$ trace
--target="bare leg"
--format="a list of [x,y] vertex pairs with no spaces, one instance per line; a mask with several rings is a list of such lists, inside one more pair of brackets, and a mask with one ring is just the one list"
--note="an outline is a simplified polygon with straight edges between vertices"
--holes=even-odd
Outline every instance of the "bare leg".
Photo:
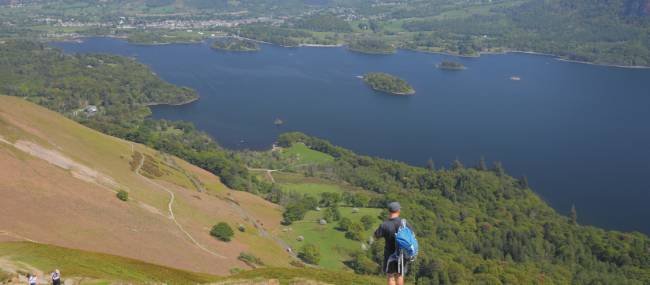
[[397,275],[396,280],[396,285],[404,285],[404,276],[400,274],[401,275]]
[[397,279],[396,274],[388,274],[387,277],[387,284],[390,285],[397,285]]

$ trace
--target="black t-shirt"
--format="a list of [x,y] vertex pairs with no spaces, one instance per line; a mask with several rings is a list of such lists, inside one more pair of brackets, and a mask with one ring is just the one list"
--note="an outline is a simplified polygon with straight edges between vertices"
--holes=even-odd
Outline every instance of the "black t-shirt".
[[[374,233],[375,238],[384,238],[385,240],[384,256],[386,258],[391,255],[396,251],[396,244],[395,235],[401,225],[402,218],[397,217],[393,219],[388,219],[382,223]],[[407,227],[412,230],[412,228],[407,222]]]

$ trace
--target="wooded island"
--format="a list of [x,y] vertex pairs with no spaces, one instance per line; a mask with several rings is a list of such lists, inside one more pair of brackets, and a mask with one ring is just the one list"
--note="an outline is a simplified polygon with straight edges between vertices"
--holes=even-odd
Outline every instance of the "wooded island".
[[389,74],[376,72],[378,73],[368,73],[363,76],[363,80],[373,89],[377,91],[385,92],[394,95],[412,95],[416,93],[413,87],[409,85],[406,81],[402,79]]
[[444,70],[449,70],[454,71],[463,70],[467,68],[463,65],[459,63],[450,61],[442,61],[441,63],[437,65],[438,68]]

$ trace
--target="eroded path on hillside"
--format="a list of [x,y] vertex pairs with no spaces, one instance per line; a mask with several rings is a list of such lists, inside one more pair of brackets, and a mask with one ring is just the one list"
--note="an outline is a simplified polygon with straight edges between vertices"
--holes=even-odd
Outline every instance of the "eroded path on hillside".
[[149,183],[160,189],[165,191],[170,195],[170,199],[168,205],[169,217],[175,224],[180,231],[187,236],[188,239],[196,246],[200,249],[216,257],[220,258],[225,259],[226,257],[220,254],[210,250],[198,242],[190,233],[186,231],[183,227],[177,220],[174,213],[173,209],[173,205],[175,201],[175,193],[168,188],[149,178],[141,174],[141,169],[145,162],[145,156],[143,155],[139,164],[135,170],[135,173]]
[[272,172],[280,171],[282,169],[272,169],[256,168],[252,168],[248,167],[246,168],[250,171],[264,171],[267,178],[268,179],[273,183],[277,183],[272,175]]

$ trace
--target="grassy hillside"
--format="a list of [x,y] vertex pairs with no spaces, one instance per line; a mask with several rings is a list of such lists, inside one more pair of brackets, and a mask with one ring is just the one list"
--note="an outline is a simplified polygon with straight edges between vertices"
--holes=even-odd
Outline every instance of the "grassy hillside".
[[68,279],[89,284],[120,284],[125,282],[147,284],[198,284],[202,283],[221,284],[264,284],[275,279],[283,284],[295,284],[295,282],[310,282],[317,281],[323,284],[381,284],[379,279],[368,277],[357,276],[347,273],[313,269],[266,268],[243,272],[229,277],[222,277],[179,270],[122,257],[49,245],[26,242],[0,242],[0,262],[7,278],[11,278],[18,274],[35,273],[44,281],[46,273],[58,268],[62,273],[64,280]]
[[313,151],[303,144],[298,143],[288,148],[282,150],[281,154],[287,159],[293,160],[297,164],[315,164],[327,162],[334,160],[332,156],[317,151]]
[[[238,259],[240,252],[252,252],[270,266],[287,266],[290,260],[283,247],[268,236],[267,232],[277,232],[282,213],[278,207],[251,194],[229,190],[212,174],[170,155],[163,154],[143,146],[105,135],[80,125],[58,114],[16,97],[0,96],[0,189],[0,230],[33,241],[124,256],[187,270],[211,273],[226,274],[233,268],[250,268]],[[219,222],[227,222],[234,228],[244,225],[245,232],[237,232],[231,243],[217,241],[208,234],[210,227]],[[121,190],[128,192],[130,200],[124,203],[116,198],[115,193]]]
[[[323,218],[323,210],[319,211],[309,211],[305,216],[303,220],[286,227],[287,231],[280,236],[288,242],[294,249],[299,249],[306,244],[311,243],[317,245],[322,253],[322,257],[319,266],[330,269],[348,269],[344,262],[349,261],[352,253],[362,251],[364,243],[367,247],[367,240],[361,241],[355,241],[345,237],[345,232],[337,229],[339,222],[331,222],[325,225],[319,224],[319,220]],[[371,229],[364,232],[366,238],[371,237],[374,230],[380,222],[378,217],[381,210],[374,208],[358,208],[358,211],[353,211],[352,207],[342,207],[340,209],[342,216],[354,221],[359,221],[362,216],[369,215],[374,218],[374,225]],[[305,238],[299,241],[298,237]]]
[[[91,278],[96,280],[137,282],[141,283],[156,282],[166,282],[174,284],[187,283],[205,283],[220,280],[215,276],[189,272],[156,265],[132,259],[105,254],[96,253],[48,245],[25,242],[5,242],[0,244],[0,255],[16,265],[18,271],[33,273],[27,268],[31,267],[45,273],[58,269],[64,274],[64,278],[77,277]],[[25,269],[25,265],[30,266]]]

